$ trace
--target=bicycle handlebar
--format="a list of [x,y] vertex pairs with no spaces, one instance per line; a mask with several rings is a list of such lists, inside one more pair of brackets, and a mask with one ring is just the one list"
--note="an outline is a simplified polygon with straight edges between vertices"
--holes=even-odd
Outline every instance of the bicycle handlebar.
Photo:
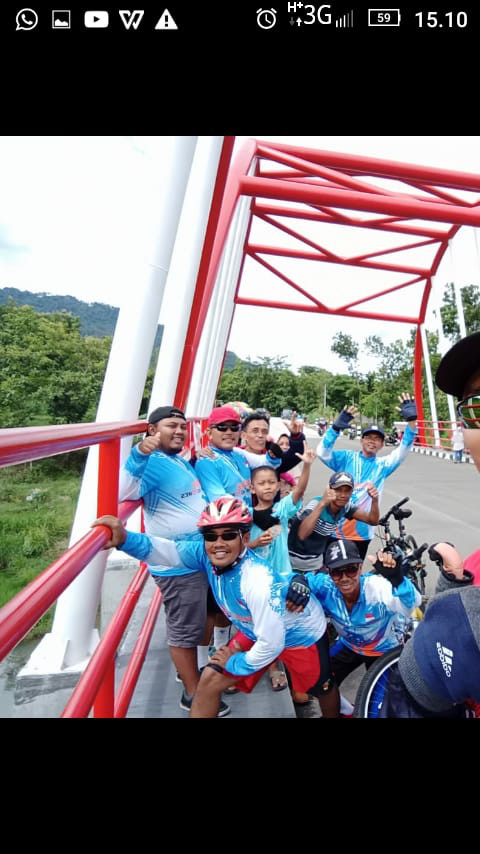
[[[410,500],[409,497],[406,497],[400,501],[396,504],[391,507],[383,517],[379,520],[378,524],[384,527],[386,523],[392,514],[396,518],[396,514],[401,506]],[[401,511],[401,518],[407,518],[411,515],[412,511]],[[402,515],[406,513],[408,515]]]
[[428,543],[424,543],[412,552],[412,558],[413,558],[418,561],[421,556],[423,553],[428,547]]

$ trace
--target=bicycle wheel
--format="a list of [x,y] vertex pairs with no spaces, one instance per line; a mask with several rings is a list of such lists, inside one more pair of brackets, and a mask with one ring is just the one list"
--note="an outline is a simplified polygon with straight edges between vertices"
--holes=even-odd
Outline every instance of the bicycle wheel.
[[374,718],[378,717],[388,685],[390,673],[392,668],[397,665],[400,655],[404,647],[398,646],[379,658],[378,661],[369,667],[358,689],[355,701],[354,708],[353,717],[368,718]]

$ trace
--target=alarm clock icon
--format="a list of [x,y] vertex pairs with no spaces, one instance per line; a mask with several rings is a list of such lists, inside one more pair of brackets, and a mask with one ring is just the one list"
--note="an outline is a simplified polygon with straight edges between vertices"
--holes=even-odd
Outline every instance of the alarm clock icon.
[[257,25],[263,29],[271,29],[276,25],[277,19],[276,20],[277,10],[273,9],[261,9],[257,10]]

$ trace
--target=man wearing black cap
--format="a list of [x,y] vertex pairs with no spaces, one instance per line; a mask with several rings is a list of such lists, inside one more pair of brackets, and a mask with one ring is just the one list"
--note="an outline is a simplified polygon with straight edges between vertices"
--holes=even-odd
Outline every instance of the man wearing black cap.
[[435,378],[437,386],[446,393],[454,396],[458,399],[457,412],[464,428],[464,437],[465,445],[470,451],[478,469],[480,472],[480,331],[459,340],[443,357],[438,367]]
[[[187,436],[187,424],[183,411],[171,405],[156,408],[148,417],[147,433],[142,442],[134,446],[120,473],[119,501],[143,498],[144,506],[145,530],[147,534],[168,538],[198,536],[197,521],[207,502],[193,467],[180,454]],[[167,640],[172,659],[184,685],[184,693],[180,702],[181,708],[189,708],[188,703],[195,692],[200,676],[197,663],[197,646],[206,644],[207,600],[208,583],[204,572],[185,567],[149,566],[149,571],[162,592],[167,626]],[[222,703],[219,715],[223,716],[229,712],[229,707]]]
[[405,620],[421,602],[421,596],[412,583],[404,574],[390,553],[379,551],[375,557],[368,555],[375,572],[361,574],[362,560],[355,542],[339,540],[328,546],[325,556],[326,573],[307,573],[305,577],[311,589],[330,618],[339,636],[338,640],[330,649],[332,668],[337,686],[354,670],[362,664],[368,668],[378,657],[397,646],[401,642]]
[[[371,507],[371,498],[368,492],[368,485],[373,484],[381,496],[385,479],[391,475],[407,457],[415,438],[417,413],[415,403],[408,393],[399,396],[400,405],[399,410],[403,419],[408,422],[400,445],[387,456],[377,457],[378,452],[384,447],[385,432],[377,425],[372,425],[364,429],[361,440],[362,451],[339,450],[334,452],[333,447],[341,431],[347,427],[358,412],[354,406],[344,407],[317,447],[317,454],[322,462],[335,471],[348,471],[354,479],[354,488],[352,500],[361,510],[368,512]],[[361,558],[365,558],[369,543],[374,533],[372,526],[362,521],[344,519],[339,523],[338,530],[339,537],[356,542]]]
[[288,542],[291,564],[295,572],[318,570],[323,566],[323,556],[327,547],[332,540],[337,539],[338,525],[344,519],[356,519],[371,525],[378,525],[379,517],[378,490],[371,484],[367,487],[367,491],[372,500],[370,511],[366,512],[353,503],[352,498],[354,484],[352,475],[347,472],[336,472],[330,477],[328,486],[322,497],[318,496],[314,498],[299,511],[291,524]]

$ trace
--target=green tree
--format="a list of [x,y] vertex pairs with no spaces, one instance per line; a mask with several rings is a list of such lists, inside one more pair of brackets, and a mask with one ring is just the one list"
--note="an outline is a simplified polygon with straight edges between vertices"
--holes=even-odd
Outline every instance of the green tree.
[[354,373],[358,361],[359,351],[359,344],[349,335],[341,332],[334,334],[331,350],[347,363],[350,373]]
[[2,427],[23,426],[46,423],[73,423],[90,420],[94,418],[112,339],[82,338],[80,334],[80,320],[65,312],[39,313],[29,306],[18,306],[10,301],[0,307],[0,423]]
[[[480,289],[474,285],[470,285],[460,289],[464,314],[465,324],[467,335],[480,331]],[[440,310],[444,332],[446,336],[453,342],[457,341],[460,337],[460,330],[458,322],[454,288],[453,283],[448,283],[445,288],[443,304]]]

